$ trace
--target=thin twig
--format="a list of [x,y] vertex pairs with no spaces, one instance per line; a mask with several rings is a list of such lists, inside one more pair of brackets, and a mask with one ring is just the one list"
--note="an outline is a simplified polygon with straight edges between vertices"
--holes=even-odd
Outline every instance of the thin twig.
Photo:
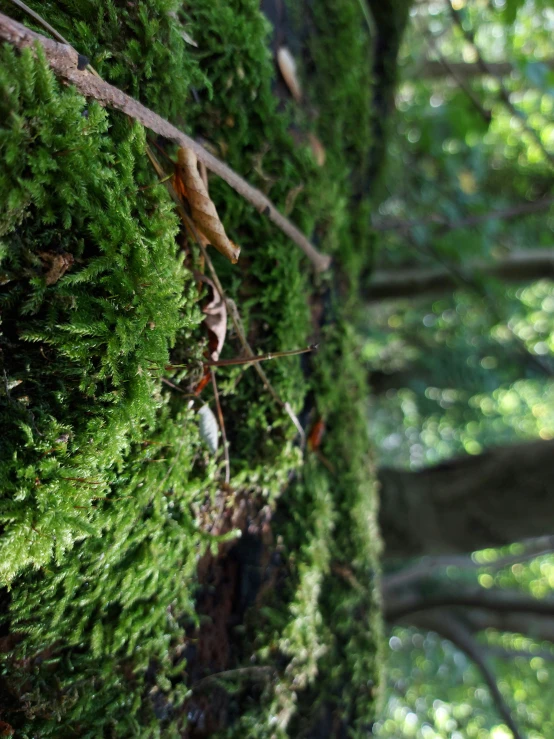
[[[256,356],[248,343],[235,302],[227,297],[202,239],[196,228],[194,223],[186,211],[170,180],[165,179],[166,175],[148,146],[146,152],[159,177],[164,183],[177,207],[177,211],[198,245],[210,272],[214,284],[221,298],[225,303],[240,342],[246,354],[246,358],[256,360]],[[300,437],[300,445],[303,450],[306,442],[305,433],[296,415],[288,402],[284,402],[274,389],[259,362],[254,361],[252,365],[260,377],[265,388],[270,394],[274,400],[287,414],[297,430]]]
[[191,149],[206,166],[225,181],[238,193],[248,201],[261,213],[265,215],[298,246],[310,260],[317,271],[324,271],[330,266],[331,258],[318,252],[313,245],[301,231],[278,211],[276,207],[262,192],[252,186],[233,170],[215,157],[199,144],[163,118],[117,88],[109,84],[86,69],[81,72],[78,68],[78,54],[71,46],[61,44],[31,30],[3,14],[0,14],[0,39],[7,41],[19,49],[32,47],[38,42],[41,46],[51,68],[58,76],[70,83],[83,95],[94,99],[100,104],[120,111],[149,129],[179,146]]
[[210,368],[210,375],[214,393],[214,397],[216,405],[217,414],[223,443],[225,466],[225,483],[229,484],[230,480],[230,461],[228,445],[226,434],[224,419],[221,407],[214,368]]
[[377,37],[377,28],[376,23],[371,10],[368,4],[367,0],[358,0],[358,2],[368,29],[369,35],[372,40]]
[[300,349],[268,353],[251,357],[238,357],[221,360],[206,360],[204,363],[205,366],[214,367],[220,367],[241,365],[245,365],[279,358],[295,356],[311,352],[317,350],[317,345],[310,345],[310,346]]

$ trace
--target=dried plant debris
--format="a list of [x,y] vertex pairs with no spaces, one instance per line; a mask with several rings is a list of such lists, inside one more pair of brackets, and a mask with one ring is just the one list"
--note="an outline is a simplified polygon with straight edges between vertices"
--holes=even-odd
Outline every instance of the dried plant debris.
[[217,361],[219,357],[225,341],[227,328],[227,308],[224,300],[217,290],[213,282],[203,275],[202,280],[208,284],[212,291],[212,298],[203,308],[203,312],[206,316],[205,323],[210,335],[210,356],[212,360]]
[[178,161],[186,191],[186,195],[191,208],[192,216],[196,226],[216,249],[233,263],[238,261],[240,250],[227,236],[214,204],[210,198],[205,185],[198,170],[198,162],[196,154],[190,149],[183,147],[178,150]]

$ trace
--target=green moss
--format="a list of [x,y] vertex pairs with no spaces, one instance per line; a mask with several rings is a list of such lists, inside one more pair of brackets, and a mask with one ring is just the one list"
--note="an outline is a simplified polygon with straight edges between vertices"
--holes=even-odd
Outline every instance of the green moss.
[[[3,165],[0,177],[0,200],[9,206],[3,215],[2,260],[2,349],[5,373],[1,407],[3,429],[0,514],[5,528],[0,545],[0,578],[10,581],[25,564],[46,565],[55,550],[58,560],[77,538],[99,532],[101,524],[90,500],[106,494],[132,442],[142,439],[154,422],[161,402],[159,374],[151,368],[166,365],[178,335],[185,338],[200,321],[189,276],[185,274],[175,240],[178,225],[162,187],[140,188],[153,180],[144,162],[144,130],[114,117],[109,136],[107,114],[93,103],[84,117],[85,100],[70,90],[61,90],[42,60],[27,52],[20,57],[4,48],[1,61],[0,94],[5,113],[0,138]],[[65,260],[71,269],[50,285],[48,277],[57,260]]]
[[[27,5],[44,18],[82,54],[87,56],[91,64],[102,77],[155,110],[161,115],[176,121],[186,120],[189,102],[193,98],[191,87],[209,85],[193,56],[189,53],[182,34],[185,29],[175,16],[180,3],[175,0],[139,0],[135,2],[120,2],[116,0],[29,0]],[[8,0],[0,0],[0,10],[44,34],[44,29]]]
[[[186,364],[173,378],[190,384],[205,344],[195,282],[183,265],[178,224],[166,191],[156,183],[145,154],[145,131],[56,83],[40,58],[3,49],[0,60],[0,202],[8,204],[0,214],[3,387],[0,397],[2,436],[0,574],[11,587],[11,629],[22,637],[1,668],[13,692],[25,699],[25,710],[15,714],[21,736],[174,736],[178,730],[176,716],[187,695],[182,650],[185,627],[195,620],[195,571],[199,556],[219,541],[205,533],[202,522],[221,487],[220,458],[210,458],[200,439],[197,415],[161,382],[162,369],[171,361]],[[287,513],[277,515],[274,534],[282,536],[288,580],[279,597],[253,616],[239,664],[279,664],[277,673],[254,706],[240,696],[241,714],[229,735],[273,736],[277,714],[283,736],[300,736],[330,704],[359,736],[371,719],[380,678],[380,623],[373,585],[377,572],[376,500],[366,431],[364,382],[349,324],[358,272],[369,259],[367,224],[371,203],[362,186],[370,144],[370,43],[358,5],[345,0],[307,5],[315,30],[303,73],[314,82],[307,97],[318,106],[317,120],[293,108],[279,112],[272,89],[274,66],[267,44],[268,27],[255,0],[140,1],[135,3],[83,0],[29,3],[72,42],[104,76],[202,139],[283,209],[290,194],[303,184],[290,215],[334,257],[336,273],[349,279],[347,307],[335,305],[309,378],[297,357],[265,365],[276,391],[299,412],[310,390],[329,427],[322,451],[335,473],[310,456],[304,465],[293,427],[250,367],[217,371],[231,454],[233,493],[271,503],[283,500]],[[212,257],[227,293],[237,301],[251,344],[260,352],[304,346],[313,328],[307,296],[332,285],[329,277],[318,283],[298,248],[224,183],[212,177],[209,188],[230,237],[243,247],[238,267]],[[308,146],[291,139],[290,125],[305,131],[314,126],[328,154],[325,167],[318,167]],[[234,356],[241,350],[230,330],[224,352]],[[156,718],[155,691],[171,709]],[[53,267],[63,263],[70,268],[54,280]],[[353,578],[336,574],[346,562]],[[194,48],[181,36],[184,28],[197,44]]]

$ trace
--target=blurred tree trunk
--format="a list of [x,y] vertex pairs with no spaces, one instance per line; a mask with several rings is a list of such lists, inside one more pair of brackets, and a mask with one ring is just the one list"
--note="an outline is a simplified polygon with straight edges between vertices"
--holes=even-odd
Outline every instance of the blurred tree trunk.
[[[466,79],[483,76],[483,70],[479,63],[449,62],[449,66],[453,69],[454,74],[458,77]],[[428,60],[424,64],[421,70],[421,76],[428,78],[441,78],[449,75],[442,62],[432,60]],[[508,76],[514,69],[514,65],[509,62],[499,62],[493,63],[487,62],[487,67],[489,68],[492,75],[501,77]],[[545,59],[540,62],[551,69],[554,69],[554,59]]]
[[381,493],[380,523],[386,557],[411,557],[423,555],[468,552],[489,547],[506,545],[516,541],[552,533],[554,518],[554,440],[519,444],[493,449],[479,455],[456,458],[441,464],[415,472],[386,468],[379,470]]
[[[371,302],[393,299],[410,298],[433,294],[444,293],[471,283],[482,276],[494,278],[516,283],[554,277],[554,249],[531,249],[524,251],[514,252],[495,262],[476,261],[470,262],[462,268],[455,267],[451,270],[440,268],[423,269],[417,268],[390,270],[376,270],[372,273],[367,298]],[[455,274],[459,271],[460,275]]]

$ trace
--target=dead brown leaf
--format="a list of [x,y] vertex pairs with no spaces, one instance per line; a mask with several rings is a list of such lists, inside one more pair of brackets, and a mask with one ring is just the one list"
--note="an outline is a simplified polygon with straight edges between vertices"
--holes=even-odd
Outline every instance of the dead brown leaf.
[[233,263],[237,262],[240,251],[239,247],[229,240],[217,213],[215,206],[210,198],[205,185],[199,173],[197,158],[194,152],[190,149],[182,147],[178,152],[178,161],[186,190],[186,195],[191,208],[192,218],[198,228],[215,248]]
[[206,316],[205,321],[206,326],[210,334],[210,358],[214,361],[218,360],[226,338],[227,322],[227,310],[225,302],[217,290],[212,280],[204,275],[196,274],[197,278],[206,283],[210,288],[212,292],[212,299],[203,307],[203,311]]

